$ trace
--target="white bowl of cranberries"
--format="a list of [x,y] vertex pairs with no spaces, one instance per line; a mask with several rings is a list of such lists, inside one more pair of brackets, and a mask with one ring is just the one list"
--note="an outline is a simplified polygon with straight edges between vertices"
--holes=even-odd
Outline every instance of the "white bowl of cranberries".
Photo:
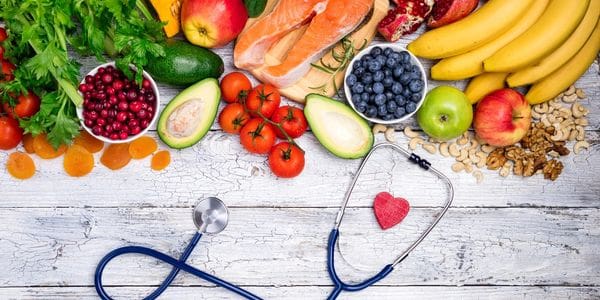
[[[155,82],[147,72],[143,71],[143,81],[141,86],[136,83],[134,79],[128,79],[123,72],[116,67],[114,62],[109,62],[98,66],[88,73],[81,82],[78,89],[84,100],[83,104],[77,108],[77,113],[83,128],[98,139],[108,143],[124,143],[129,142],[146,133],[155,122],[158,116],[159,100],[159,92]],[[132,72],[136,73],[136,68],[131,66]]]

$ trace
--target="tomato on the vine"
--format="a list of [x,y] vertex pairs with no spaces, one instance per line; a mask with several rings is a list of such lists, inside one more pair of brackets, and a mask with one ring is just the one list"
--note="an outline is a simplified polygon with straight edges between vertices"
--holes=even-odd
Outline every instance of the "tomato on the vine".
[[252,153],[261,154],[268,153],[271,148],[274,144],[276,139],[275,133],[272,125],[259,118],[250,119],[247,124],[243,126],[240,132],[240,141],[245,149]]
[[[280,124],[285,132],[292,138],[297,138],[304,134],[307,129],[308,125],[306,119],[302,110],[296,107],[285,105],[287,106],[282,106],[277,109],[271,118],[272,121]],[[284,139],[285,135],[277,128],[276,133],[279,138]]]
[[222,95],[223,100],[228,103],[238,102],[240,98],[246,96],[252,89],[252,85],[250,81],[243,73],[239,72],[231,72],[223,77],[220,84]]
[[4,27],[0,27],[0,42],[4,42],[7,39],[8,35],[6,29]]
[[245,110],[242,104],[238,103],[232,103],[227,105],[226,105],[219,115],[219,124],[224,131],[230,133],[238,134],[243,126],[250,120],[250,116]]
[[5,150],[13,149],[21,142],[23,135],[23,130],[19,126],[18,122],[14,119],[4,116],[0,118],[0,149]]
[[0,81],[12,81],[14,78],[13,72],[16,68],[16,66],[7,60],[3,59],[2,58],[1,63]]
[[269,84],[260,84],[253,89],[248,96],[245,102],[245,104],[249,111],[252,116],[257,116],[259,111],[265,118],[270,118],[279,106],[281,101],[281,97],[279,91],[273,86]]
[[5,51],[4,47],[0,45],[0,59],[3,59],[4,57],[4,51]]
[[287,142],[281,142],[273,147],[270,152],[268,159],[270,168],[275,175],[279,177],[286,178],[294,177],[300,174],[304,168],[305,162],[304,154],[300,148]]
[[14,117],[23,118],[30,117],[34,115],[39,111],[41,102],[39,97],[30,91],[25,95],[23,94],[19,95],[15,102],[15,106],[12,107],[6,102],[3,104],[4,110],[8,115]]

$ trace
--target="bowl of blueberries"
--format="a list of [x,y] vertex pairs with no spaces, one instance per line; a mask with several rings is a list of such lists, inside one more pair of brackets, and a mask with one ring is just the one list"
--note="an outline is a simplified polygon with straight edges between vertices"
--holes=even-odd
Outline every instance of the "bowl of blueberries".
[[424,100],[427,89],[427,77],[422,65],[416,57],[400,45],[392,44],[377,44],[368,47],[359,52],[351,61],[345,75],[344,91],[349,104],[357,113],[367,120],[374,123],[387,124],[393,124],[401,122],[411,117],[419,108]]

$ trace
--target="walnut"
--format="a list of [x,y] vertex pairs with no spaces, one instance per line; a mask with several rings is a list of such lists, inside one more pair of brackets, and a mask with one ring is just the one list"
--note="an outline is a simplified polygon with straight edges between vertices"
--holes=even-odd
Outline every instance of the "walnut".
[[521,159],[526,153],[524,149],[520,147],[516,146],[510,146],[505,149],[505,157],[509,160],[513,161],[514,162]]
[[495,148],[488,156],[486,162],[488,169],[493,170],[497,170],[503,166],[506,162],[507,158],[504,156],[505,152],[504,148]]
[[543,169],[544,166],[547,161],[546,155],[545,153],[541,155],[534,155],[534,171],[536,171],[536,172],[541,169]]
[[519,160],[515,161],[515,164],[513,169],[513,173],[518,176],[522,176],[523,174],[524,165],[523,160]]
[[530,157],[530,156],[523,160],[524,167],[523,170],[523,175],[524,177],[528,177],[532,176],[535,172],[536,171],[535,168],[534,161],[533,157]]
[[570,150],[565,146],[565,142],[563,141],[559,141],[561,142],[554,142],[554,143],[551,149],[557,152],[562,156],[565,156],[569,154],[570,152]]
[[555,159],[553,159],[547,162],[546,162],[543,168],[544,178],[547,179],[552,180],[552,181],[556,180],[561,173],[564,167],[563,163]]

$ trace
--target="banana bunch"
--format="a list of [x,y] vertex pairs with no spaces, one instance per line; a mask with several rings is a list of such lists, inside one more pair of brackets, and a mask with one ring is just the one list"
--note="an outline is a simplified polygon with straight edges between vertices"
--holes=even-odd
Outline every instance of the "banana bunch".
[[532,104],[540,103],[553,98],[579,78],[594,60],[600,48],[600,0],[490,0],[475,12],[461,20],[425,33],[408,45],[408,50],[418,56],[431,59],[442,59],[431,68],[431,78],[438,80],[458,80],[472,78],[466,90],[469,99],[474,103],[493,90],[504,87],[506,82],[511,87],[532,85],[525,98]]

